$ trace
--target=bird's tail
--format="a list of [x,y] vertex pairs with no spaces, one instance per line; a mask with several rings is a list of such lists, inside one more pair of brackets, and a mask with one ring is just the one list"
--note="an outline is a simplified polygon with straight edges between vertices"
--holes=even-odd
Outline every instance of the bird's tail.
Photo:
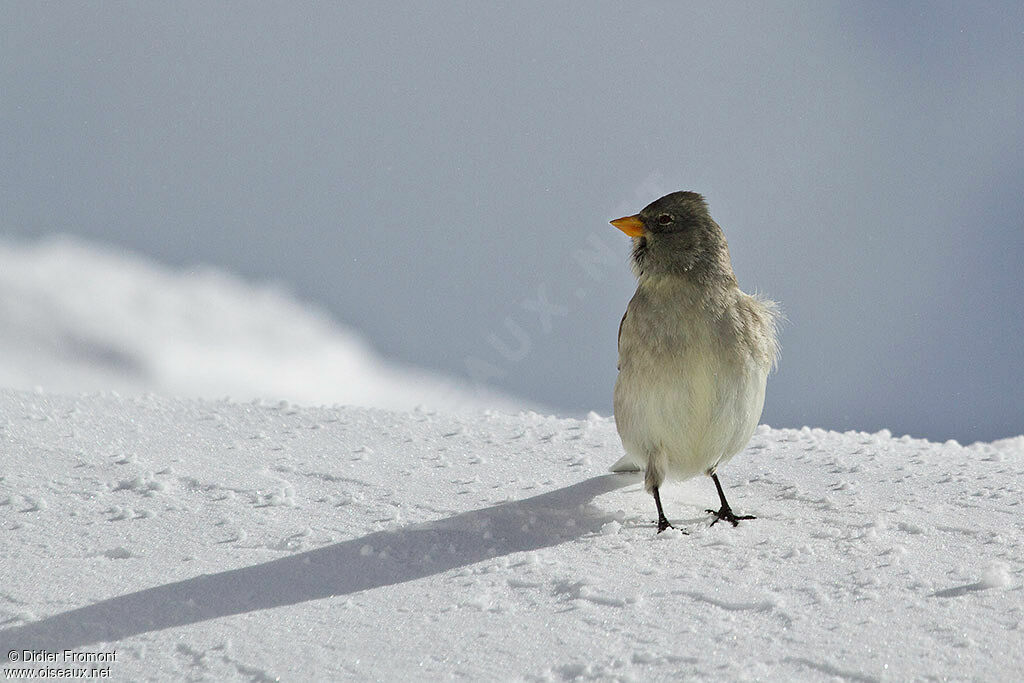
[[626,454],[612,465],[609,470],[612,472],[618,473],[625,472],[636,472],[641,471],[642,467],[634,461],[629,454]]

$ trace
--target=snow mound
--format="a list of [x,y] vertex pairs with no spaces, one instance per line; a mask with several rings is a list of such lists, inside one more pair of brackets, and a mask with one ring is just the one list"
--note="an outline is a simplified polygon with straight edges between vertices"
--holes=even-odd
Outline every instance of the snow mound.
[[0,242],[0,386],[72,393],[111,390],[137,395],[148,392],[194,397],[247,399],[263,397],[309,404],[348,404],[406,410],[422,405],[449,411],[487,407],[520,410],[525,404],[488,392],[475,392],[433,374],[384,362],[358,336],[337,326],[328,315],[294,299],[279,286],[253,285],[216,269],[174,271],[134,255],[92,245],[66,236],[28,246]]
[[655,534],[653,504],[636,475],[605,472],[622,453],[612,420],[593,415],[582,421],[536,415],[399,413],[353,408],[297,408],[291,405],[91,396],[75,398],[0,391],[0,651],[117,653],[109,675],[118,680],[329,680],[333,679],[610,680],[746,679],[807,680],[1016,679],[1024,660],[1022,571],[1024,456],[1021,438],[964,447],[878,433],[759,429],[748,448],[719,473],[735,509],[758,517],[737,527],[710,524],[705,510],[718,500],[709,479],[697,479],[663,488],[666,511],[679,530]]

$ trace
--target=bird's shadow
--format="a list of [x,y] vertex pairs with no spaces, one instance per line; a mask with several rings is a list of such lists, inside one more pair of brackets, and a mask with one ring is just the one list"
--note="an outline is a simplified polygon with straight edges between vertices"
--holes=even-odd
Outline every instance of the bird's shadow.
[[941,590],[932,593],[927,597],[935,597],[946,598],[959,597],[973,592],[985,590],[993,587],[983,582],[974,583],[963,585]]
[[509,554],[557,545],[599,530],[612,516],[591,503],[596,496],[636,483],[634,477],[611,473],[520,501],[504,503],[439,520],[376,533],[256,565],[188,579],[122,595],[16,627],[0,630],[0,651],[23,649],[61,651],[100,642],[113,642],[139,634],[242,613],[288,605],[402,583]]

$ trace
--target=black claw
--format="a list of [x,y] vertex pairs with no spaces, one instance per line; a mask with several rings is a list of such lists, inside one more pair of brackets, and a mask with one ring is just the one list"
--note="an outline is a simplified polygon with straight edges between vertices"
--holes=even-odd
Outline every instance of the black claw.
[[720,510],[706,509],[706,512],[715,515],[715,519],[711,522],[711,526],[713,526],[719,521],[724,520],[730,522],[734,527],[738,525],[740,520],[749,520],[756,519],[756,517],[752,515],[737,516],[729,507],[724,507]]
[[739,516],[735,515],[725,497],[723,490],[716,473],[711,470],[710,475],[714,482],[722,505],[719,510],[706,509],[706,512],[714,514],[715,518],[710,525],[712,526],[722,519],[731,522],[734,527],[738,526],[740,520],[746,520],[757,519],[751,515]]
[[[664,531],[668,528],[676,529],[677,528],[670,524],[664,513],[658,488],[654,486],[653,491],[653,495],[656,503],[658,515],[657,526],[658,529],[657,533],[660,533]],[[688,532],[682,531],[681,533],[686,533]]]

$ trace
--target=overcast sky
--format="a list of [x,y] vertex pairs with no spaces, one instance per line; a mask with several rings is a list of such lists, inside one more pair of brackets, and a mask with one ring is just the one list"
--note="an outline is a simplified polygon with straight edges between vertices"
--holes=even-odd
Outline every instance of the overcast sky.
[[607,223],[674,189],[701,191],[725,231],[741,287],[776,297],[787,312],[781,368],[770,380],[763,420],[773,425],[878,430],[969,442],[1024,433],[1024,319],[1020,273],[1024,252],[1024,4],[1006,3],[282,3],[142,3],[3,2],[0,26],[0,231],[29,238],[63,231],[128,247],[174,265],[213,264],[252,278],[281,280],[302,298],[322,304],[392,358],[486,382],[566,413],[611,412],[618,321],[633,289],[626,238]]

